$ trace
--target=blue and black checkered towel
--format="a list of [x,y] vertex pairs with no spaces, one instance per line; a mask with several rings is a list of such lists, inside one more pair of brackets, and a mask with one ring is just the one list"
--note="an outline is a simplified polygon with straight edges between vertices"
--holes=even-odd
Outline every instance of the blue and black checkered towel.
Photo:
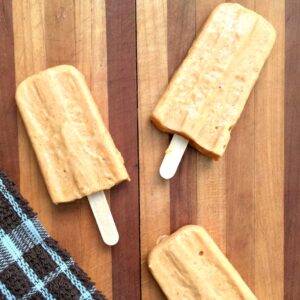
[[40,223],[32,209],[28,205],[27,201],[18,193],[12,181],[10,181],[4,173],[0,170],[0,299],[100,299],[106,299],[95,287],[88,277],[78,266],[66,251],[62,249],[49,235]]

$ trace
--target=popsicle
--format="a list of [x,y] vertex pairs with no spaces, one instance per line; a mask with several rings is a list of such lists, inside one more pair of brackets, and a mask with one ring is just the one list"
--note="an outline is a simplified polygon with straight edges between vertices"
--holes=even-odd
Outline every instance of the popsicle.
[[257,299],[236,270],[224,255],[204,228],[194,225],[189,225],[183,227],[171,235],[162,239],[151,251],[148,258],[148,265],[151,272],[163,291],[167,298],[173,300],[178,299],[195,300],[199,299],[208,300],[222,299],[223,300],[253,300]]
[[46,70],[34,75],[21,82],[17,89],[16,96],[17,104],[33,147],[50,196],[55,204],[69,202],[87,196],[103,238],[107,244],[115,244],[118,240],[119,236],[103,191],[108,189],[121,182],[129,179],[122,156],[116,147],[104,123],[83,76],[76,68],[68,65],[61,65]]
[[215,8],[202,30],[195,40],[185,59],[175,73],[166,90],[160,99],[153,112],[151,118],[153,122],[160,130],[174,134],[174,139],[166,152],[160,171],[162,177],[169,179],[174,175],[185,149],[189,143],[199,151],[208,156],[218,160],[223,155],[231,136],[231,130],[238,120],[242,112],[251,91],[275,42],[276,32],[271,24],[258,14],[236,3],[223,3]]

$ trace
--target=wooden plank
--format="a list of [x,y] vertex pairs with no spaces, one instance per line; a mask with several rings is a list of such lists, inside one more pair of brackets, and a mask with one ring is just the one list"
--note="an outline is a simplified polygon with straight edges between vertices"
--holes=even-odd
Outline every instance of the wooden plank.
[[146,262],[148,253],[154,246],[158,237],[165,234],[169,234],[170,228],[169,183],[160,178],[158,170],[169,141],[168,135],[162,133],[151,124],[149,118],[158,98],[166,87],[168,80],[167,37],[167,0],[137,0],[137,29],[138,79],[139,113],[139,142],[140,164],[140,215],[141,237],[142,291],[142,299],[164,299],[162,293],[149,273]]
[[266,17],[275,27],[277,31],[277,40],[273,50],[256,86],[255,93],[255,117],[254,121],[255,125],[255,182],[255,290],[259,299],[283,299],[283,208],[283,170],[284,158],[283,154],[284,146],[283,132],[284,126],[284,14],[285,10],[284,1],[262,1],[256,0],[255,5],[256,11]]
[[0,67],[1,71],[0,76],[0,112],[1,116],[0,121],[0,168],[6,172],[15,182],[18,186],[19,184],[18,146],[17,130],[17,111],[15,101],[15,84],[14,61],[13,27],[12,20],[12,2],[3,0],[0,3]]
[[120,241],[112,250],[112,255],[113,271],[112,275],[113,287],[113,299],[140,299],[140,272],[139,249],[139,211],[138,188],[138,147],[137,128],[138,124],[137,113],[136,57],[136,38],[135,34],[136,30],[135,17],[135,1],[131,0],[121,0],[117,1],[107,1],[106,8],[108,63],[108,85],[109,107],[109,124],[110,131],[117,145],[124,157],[126,166],[129,172],[131,179],[131,183],[124,183],[111,190],[111,206],[120,234]]
[[[33,5],[33,1],[13,1],[13,26],[14,30],[15,70],[16,81],[17,85],[28,76],[34,73],[46,68],[46,55],[44,42],[44,8],[41,1],[37,2]],[[21,118],[19,116],[18,121],[19,160],[20,166],[20,189],[22,193],[29,201],[36,211],[41,212],[39,216],[48,230],[51,225],[51,217],[47,219],[47,214],[42,213],[50,210],[51,206],[50,200],[41,175],[40,171]],[[40,207],[41,202],[47,209]],[[46,199],[43,203],[39,199]],[[34,40],[38,42],[33,43]]]
[[[299,237],[300,222],[296,219],[300,208],[297,200],[299,163],[297,159],[298,141],[297,78],[299,5],[297,1],[287,0],[287,21],[286,50],[289,55],[286,60],[286,102],[284,108],[284,0],[242,0],[238,2],[261,13],[274,24],[279,34],[272,54],[233,134],[230,144],[222,160],[215,162],[189,148],[175,178],[170,183],[161,179],[158,173],[159,165],[169,141],[168,135],[160,132],[149,122],[149,116],[167,84],[168,80],[184,56],[192,40],[213,8],[223,0],[202,1],[132,0],[121,1],[87,0],[74,1],[70,0],[14,0],[11,9],[10,1],[2,1],[0,16],[0,66],[9,70],[0,77],[0,112],[7,111],[0,120],[2,128],[1,133],[0,163],[18,183],[19,172],[21,190],[38,213],[43,223],[53,236],[68,249],[110,299],[165,299],[149,273],[145,263],[147,255],[159,236],[170,233],[183,224],[196,223],[206,227],[260,299],[283,299],[283,115],[286,110],[285,150],[286,176],[285,192],[286,198],[285,293],[286,299],[297,299],[300,290],[295,281],[299,276]],[[35,72],[60,63],[71,63],[83,71],[104,119],[125,158],[132,182],[123,184],[111,191],[112,208],[121,234],[120,244],[112,251],[102,243],[89,207],[86,200],[63,206],[55,206],[51,203],[21,119],[16,125],[16,112],[13,98],[14,92],[13,57],[11,13],[13,13],[16,83]],[[140,189],[140,254],[139,249],[138,189]],[[141,277],[138,262],[141,255]],[[138,76],[138,100],[137,93],[136,76]]]
[[[170,182],[170,216],[171,232],[173,232],[184,225],[190,224],[196,222],[197,212],[197,151],[190,147],[188,147],[177,171],[175,176]],[[178,0],[173,1],[168,1],[168,58],[168,69],[169,79],[170,79],[186,55],[195,37],[195,1],[193,0],[184,1]]]
[[[197,163],[197,200],[198,204],[197,219],[196,223],[205,227],[206,229],[212,236],[224,252],[226,249],[226,184],[225,179],[226,171],[225,166],[226,158],[222,158],[220,161],[216,162],[202,155],[198,154]],[[215,7],[223,1],[219,0],[208,1],[196,0],[196,31],[199,32],[204,24],[207,18]]]
[[[79,1],[73,1],[75,6],[75,66],[84,74],[96,102],[107,127],[109,126],[109,119],[108,108],[109,104],[107,88],[107,54],[106,31],[106,21],[105,0],[90,1],[81,0]],[[112,264],[111,249],[103,244],[91,210],[85,198],[80,206],[80,222],[82,243],[81,246],[80,261],[97,285],[108,297],[112,298]],[[106,193],[108,199],[110,193]]]
[[[95,101],[99,104],[104,120],[108,121],[108,114],[106,52],[105,7],[105,1],[70,1],[66,0],[44,1],[25,0],[27,1],[13,1],[16,74],[17,83],[36,72],[54,65],[66,63],[75,65],[84,73],[91,88]],[[103,292],[111,299],[112,294],[111,273],[111,249],[103,245],[96,225],[86,199],[81,200],[68,205],[56,206],[52,204],[47,192],[34,155],[23,125],[20,120],[19,125],[19,147],[21,182],[21,191],[29,200],[31,204],[38,213],[42,222],[53,236],[62,246],[67,248],[79,263],[89,274]]]
[[[232,130],[232,136],[225,158],[225,164],[226,171],[225,175],[226,185],[226,250],[227,256],[253,291],[255,290],[255,211],[255,169],[253,166],[255,159],[255,139],[257,138],[254,134],[255,128],[254,121],[255,117],[254,113],[255,103],[255,94],[256,88],[254,88],[248,100],[245,108],[236,127]],[[241,4],[250,9],[255,10],[255,0],[246,0],[244,1],[237,1]]]
[[299,283],[300,275],[300,217],[300,203],[299,199],[300,189],[300,162],[299,158],[300,140],[300,114],[299,88],[300,68],[300,45],[299,41],[300,31],[300,5],[299,1],[291,0],[286,0],[286,9],[285,24],[286,22],[285,51],[286,55],[285,60],[286,65],[285,70],[285,299],[295,300],[299,298],[300,292],[300,287]]

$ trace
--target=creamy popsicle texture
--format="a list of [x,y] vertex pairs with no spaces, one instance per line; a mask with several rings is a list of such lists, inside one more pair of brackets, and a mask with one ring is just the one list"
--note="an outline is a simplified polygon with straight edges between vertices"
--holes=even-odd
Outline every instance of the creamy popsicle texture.
[[272,25],[261,16],[254,12],[238,4],[230,3],[222,3],[213,12],[206,23],[202,31],[197,37],[183,62],[174,75],[168,87],[157,104],[151,117],[155,125],[163,131],[180,135],[189,140],[190,144],[203,153],[216,159],[222,156],[230,139],[231,131],[241,114],[251,91],[274,44],[276,37],[276,33]]
[[37,157],[43,175],[50,195],[54,203],[70,202],[96,192],[108,189],[122,181],[129,179],[122,156],[116,147],[103,121],[83,76],[76,68],[68,65],[61,65],[41,72],[28,78],[18,86],[16,96],[17,104]]
[[190,300],[196,300],[200,299],[207,300],[253,300],[257,299],[238,273],[221,251],[203,227],[192,225],[188,225],[180,229],[170,236],[165,238],[153,248],[148,257],[148,264],[151,272],[168,299],[177,300],[181,299]]

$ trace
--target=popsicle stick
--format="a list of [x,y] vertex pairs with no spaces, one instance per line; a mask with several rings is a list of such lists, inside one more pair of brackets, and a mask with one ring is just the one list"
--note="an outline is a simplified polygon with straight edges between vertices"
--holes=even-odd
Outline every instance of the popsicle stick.
[[189,142],[188,140],[176,134],[174,134],[171,141],[169,146],[165,153],[165,155],[159,170],[161,177],[165,179],[169,179],[173,177],[176,172],[180,162]]
[[93,212],[95,218],[103,240],[106,245],[112,246],[118,243],[119,239],[119,234],[108,204],[104,191],[99,192],[95,193],[88,196],[89,203]]

